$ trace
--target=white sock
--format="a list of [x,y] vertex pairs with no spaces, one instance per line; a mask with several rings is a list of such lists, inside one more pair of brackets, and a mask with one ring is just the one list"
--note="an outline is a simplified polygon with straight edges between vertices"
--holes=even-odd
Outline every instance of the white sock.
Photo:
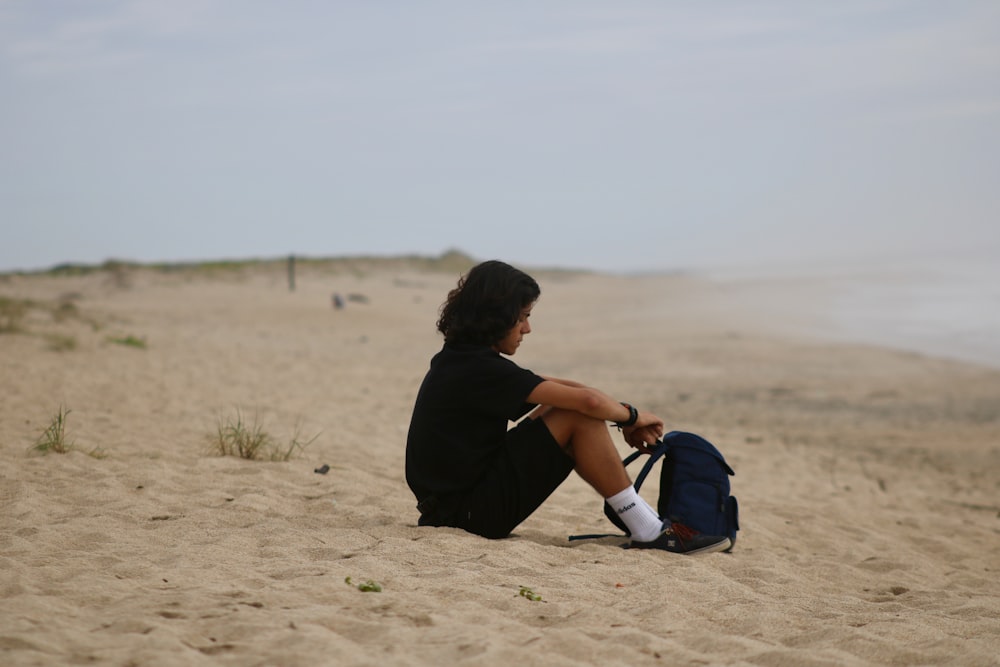
[[609,504],[627,526],[633,540],[644,542],[651,541],[657,537],[662,531],[662,521],[648,503],[640,497],[631,484],[622,491],[606,499]]
[[[645,505],[648,510],[659,519],[660,518],[656,509],[649,505],[643,497],[637,493],[637,497],[642,504]],[[662,519],[661,522],[662,525]]]

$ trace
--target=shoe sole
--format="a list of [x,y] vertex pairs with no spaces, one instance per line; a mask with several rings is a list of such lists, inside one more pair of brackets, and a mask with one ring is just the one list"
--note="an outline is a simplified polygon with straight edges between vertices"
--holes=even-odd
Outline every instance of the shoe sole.
[[728,549],[732,546],[732,542],[728,537],[722,541],[692,551],[684,552],[684,555],[704,554],[724,551]]
[[696,549],[682,552],[672,551],[665,549],[658,549],[654,547],[638,546],[633,543],[628,544],[626,548],[632,548],[646,550],[660,550],[679,555],[689,555],[704,554],[724,551],[732,547],[732,542],[728,537],[718,542]]

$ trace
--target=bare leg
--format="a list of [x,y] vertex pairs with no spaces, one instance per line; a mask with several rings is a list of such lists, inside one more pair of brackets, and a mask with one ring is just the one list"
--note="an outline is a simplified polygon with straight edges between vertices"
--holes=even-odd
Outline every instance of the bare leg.
[[539,414],[555,439],[574,460],[576,472],[596,490],[603,498],[608,498],[628,487],[631,483],[616,449],[605,421],[588,417],[577,412],[555,408],[549,408],[531,416],[538,418]]

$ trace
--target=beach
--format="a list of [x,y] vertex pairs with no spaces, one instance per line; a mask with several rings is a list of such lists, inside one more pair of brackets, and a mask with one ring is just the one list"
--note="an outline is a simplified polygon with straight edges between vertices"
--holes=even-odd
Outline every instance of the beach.
[[[689,274],[627,276],[531,268],[543,291],[515,361],[539,374],[576,379],[666,418],[668,428],[698,433],[716,444],[733,467],[732,490],[740,504],[741,529],[733,553],[692,556],[624,549],[621,536],[569,542],[568,535],[613,531],[596,493],[574,475],[508,539],[491,541],[458,530],[421,527],[403,469],[406,429],[420,380],[442,340],[434,327],[439,306],[464,267],[460,261],[403,259],[299,261],[292,290],[284,262],[162,268],[115,265],[96,270],[0,275],[0,375],[0,664],[7,665],[697,665],[1000,665],[1000,369],[986,358],[949,358],[828,331],[845,284],[828,277],[713,278]],[[278,461],[219,454],[219,432],[238,422],[268,433]],[[66,453],[37,446],[60,415],[63,419]],[[655,506],[657,476],[651,474],[641,492]]]

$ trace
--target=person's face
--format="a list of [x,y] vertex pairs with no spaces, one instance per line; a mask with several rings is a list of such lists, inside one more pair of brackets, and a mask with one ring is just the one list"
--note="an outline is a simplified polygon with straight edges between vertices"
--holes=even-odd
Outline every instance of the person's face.
[[524,336],[532,331],[529,321],[534,302],[521,311],[517,322],[499,342],[493,346],[493,349],[503,354],[510,356],[515,354]]

